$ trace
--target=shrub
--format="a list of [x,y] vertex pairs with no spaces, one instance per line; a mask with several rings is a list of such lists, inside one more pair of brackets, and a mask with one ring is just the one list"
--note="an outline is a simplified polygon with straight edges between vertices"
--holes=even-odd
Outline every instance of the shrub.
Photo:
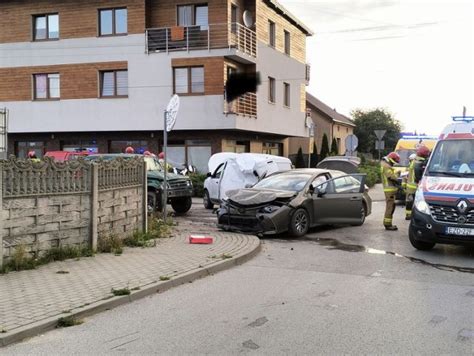
[[305,165],[304,157],[302,152],[302,148],[300,147],[297,152],[297,154],[295,163],[295,167],[298,168],[305,168],[306,164]]
[[203,197],[204,193],[204,180],[208,177],[204,174],[198,173],[191,173],[189,176],[192,182],[194,191],[194,196],[197,197]]
[[365,165],[363,165],[359,166],[359,172],[361,173],[365,173],[367,174],[366,181],[366,185],[370,187],[373,187],[376,183],[380,183],[381,182],[380,171],[380,166],[378,162],[377,161],[374,165],[373,161],[367,161]]
[[101,234],[98,236],[97,247],[97,251],[101,253],[108,253],[121,254],[123,251],[123,244],[122,240],[117,234],[111,233],[109,234]]
[[174,224],[172,220],[168,218],[166,223],[163,219],[151,218],[148,223],[148,232],[135,231],[132,235],[124,239],[123,242],[126,246],[131,247],[152,247],[156,246],[156,242],[154,240],[158,238],[165,238],[170,236],[171,232],[171,228]]

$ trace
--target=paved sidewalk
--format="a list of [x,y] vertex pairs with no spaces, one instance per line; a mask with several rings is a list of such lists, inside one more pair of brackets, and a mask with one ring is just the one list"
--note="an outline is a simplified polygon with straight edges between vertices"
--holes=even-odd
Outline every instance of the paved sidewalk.
[[[53,263],[29,271],[13,272],[0,276],[0,333],[0,347],[54,327],[60,317],[75,315],[81,317],[122,304],[153,293],[160,292],[173,286],[187,282],[243,262],[259,251],[260,242],[255,236],[220,232],[208,222],[199,223],[188,221],[184,218],[177,218],[178,224],[173,237],[158,240],[155,248],[125,248],[121,257],[110,254],[98,254],[92,257]],[[214,243],[210,245],[189,245],[187,238],[190,233],[210,233],[214,238]],[[117,289],[126,288],[135,289],[130,296],[116,297],[111,294],[112,288]],[[170,277],[168,281],[161,281],[160,278]],[[59,274],[58,271],[66,271],[70,273]]]

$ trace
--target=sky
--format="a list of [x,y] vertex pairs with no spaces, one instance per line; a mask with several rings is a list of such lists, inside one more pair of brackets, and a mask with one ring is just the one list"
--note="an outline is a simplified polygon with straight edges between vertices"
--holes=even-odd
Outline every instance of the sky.
[[335,0],[278,0],[315,33],[307,39],[307,62],[311,64],[311,80],[307,90],[329,106],[350,118],[350,112],[357,108],[368,110],[379,107],[388,110],[402,124],[403,131],[436,135],[450,122],[453,115],[461,115],[465,105],[468,115],[474,115],[474,0],[452,0],[438,1],[416,0],[367,0],[363,1]]

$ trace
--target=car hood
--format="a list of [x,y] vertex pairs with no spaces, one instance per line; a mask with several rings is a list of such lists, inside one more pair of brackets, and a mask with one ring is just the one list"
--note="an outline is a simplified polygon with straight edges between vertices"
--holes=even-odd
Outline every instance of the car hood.
[[257,189],[248,188],[246,189],[241,189],[231,190],[226,193],[229,200],[236,203],[240,205],[258,205],[274,201],[278,199],[287,200],[292,197],[296,195],[296,192],[283,190]]
[[[155,170],[151,171],[147,171],[147,174],[148,178],[157,179],[161,181],[164,180],[164,172]],[[190,178],[185,177],[185,176],[172,173],[167,173],[167,180],[187,180]]]

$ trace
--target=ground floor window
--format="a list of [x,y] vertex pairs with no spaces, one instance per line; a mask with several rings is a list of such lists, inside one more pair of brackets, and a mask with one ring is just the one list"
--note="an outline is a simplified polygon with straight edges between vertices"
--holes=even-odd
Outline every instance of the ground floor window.
[[65,151],[74,152],[81,152],[85,151],[91,153],[98,153],[99,151],[97,141],[93,140],[65,140],[60,142],[61,150]]
[[223,140],[223,152],[232,152],[239,153],[250,152],[250,141],[227,140],[226,140]]
[[282,156],[283,154],[283,145],[282,143],[274,142],[263,142],[262,145],[262,153],[265,154],[269,154],[273,155]]
[[167,153],[167,160],[174,166],[181,167],[189,165],[193,165],[199,172],[204,173],[208,171],[207,164],[212,153],[211,144],[209,140],[173,140],[168,142]]
[[111,153],[124,153],[126,148],[128,147],[132,147],[135,151],[135,153],[137,153],[141,154],[147,150],[148,150],[148,141],[144,140],[133,140],[129,141],[121,140],[113,140],[109,141],[109,147],[108,152]]
[[38,158],[42,158],[45,151],[45,143],[42,141],[16,141],[15,144],[15,154],[18,158],[22,158],[23,159],[28,158],[28,152],[33,151],[36,153],[36,157]]

